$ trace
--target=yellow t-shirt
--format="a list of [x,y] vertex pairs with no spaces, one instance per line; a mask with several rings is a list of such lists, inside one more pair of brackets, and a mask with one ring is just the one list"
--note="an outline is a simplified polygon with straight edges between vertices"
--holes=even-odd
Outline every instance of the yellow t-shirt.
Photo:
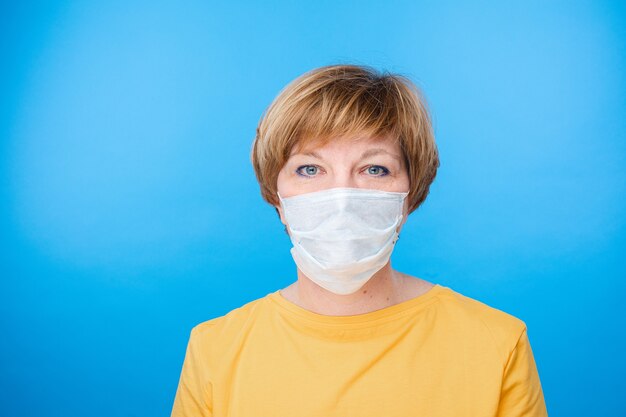
[[224,316],[200,324],[192,329],[172,411],[172,417],[334,417],[404,417],[413,416],[436,417],[547,416],[541,385],[526,331],[525,323],[515,317],[455,292],[447,287],[435,285],[427,293],[396,305],[369,313],[351,316],[327,316],[313,313],[290,302],[277,291],[234,310]]

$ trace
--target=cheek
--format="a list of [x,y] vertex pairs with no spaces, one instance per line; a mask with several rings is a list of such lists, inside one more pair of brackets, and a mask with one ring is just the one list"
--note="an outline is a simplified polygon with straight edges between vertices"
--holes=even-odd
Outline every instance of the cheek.
[[287,197],[291,196],[293,187],[290,183],[287,173],[283,167],[279,173],[277,179],[276,188],[281,197]]
[[410,187],[410,180],[408,176],[408,174],[405,174],[402,181],[404,187],[406,191],[409,191]]
[[405,189],[405,191],[408,191],[410,187],[410,179],[409,174],[406,168],[402,168],[399,176],[398,177],[399,181]]
[[388,191],[399,192],[408,192],[410,189],[410,181],[408,175],[405,173],[399,173],[399,174],[390,178],[389,187]]

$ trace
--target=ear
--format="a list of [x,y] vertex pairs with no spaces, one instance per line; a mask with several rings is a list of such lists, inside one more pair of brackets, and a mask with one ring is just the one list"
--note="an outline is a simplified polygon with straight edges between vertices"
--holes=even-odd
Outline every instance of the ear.
[[400,224],[398,227],[398,234],[408,219],[409,213],[410,215],[408,208],[408,203],[406,199],[403,208],[402,219]]
[[282,207],[279,204],[278,206],[274,206],[277,213],[281,222],[284,226],[284,230],[287,235],[290,236],[290,234],[287,225]]
[[274,206],[277,213],[282,224],[286,226],[287,223],[286,222],[282,208],[280,205],[276,205],[278,206]]
[[399,226],[399,230],[401,230],[408,219],[409,214],[406,211],[403,215],[403,217],[400,225]]

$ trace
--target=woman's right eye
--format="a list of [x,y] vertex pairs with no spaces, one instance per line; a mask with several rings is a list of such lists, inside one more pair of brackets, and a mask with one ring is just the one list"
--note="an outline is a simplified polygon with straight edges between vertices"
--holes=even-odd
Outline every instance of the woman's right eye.
[[317,175],[319,171],[319,167],[312,165],[304,165],[297,168],[296,173],[302,176],[304,176],[308,177]]

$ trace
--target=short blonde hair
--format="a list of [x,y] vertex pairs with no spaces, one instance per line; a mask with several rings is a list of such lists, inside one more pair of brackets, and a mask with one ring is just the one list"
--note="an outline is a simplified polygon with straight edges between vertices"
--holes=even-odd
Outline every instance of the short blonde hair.
[[277,192],[277,180],[279,172],[288,160],[294,147],[301,147],[312,142],[324,144],[333,139],[359,136],[372,137],[392,137],[399,141],[410,180],[408,199],[409,212],[414,211],[426,198],[439,166],[439,159],[430,117],[423,95],[407,77],[388,73],[380,73],[369,67],[350,65],[333,65],[319,68],[306,73],[294,80],[282,90],[265,112],[258,125],[252,151],[252,161],[263,198],[276,207],[279,203]]

